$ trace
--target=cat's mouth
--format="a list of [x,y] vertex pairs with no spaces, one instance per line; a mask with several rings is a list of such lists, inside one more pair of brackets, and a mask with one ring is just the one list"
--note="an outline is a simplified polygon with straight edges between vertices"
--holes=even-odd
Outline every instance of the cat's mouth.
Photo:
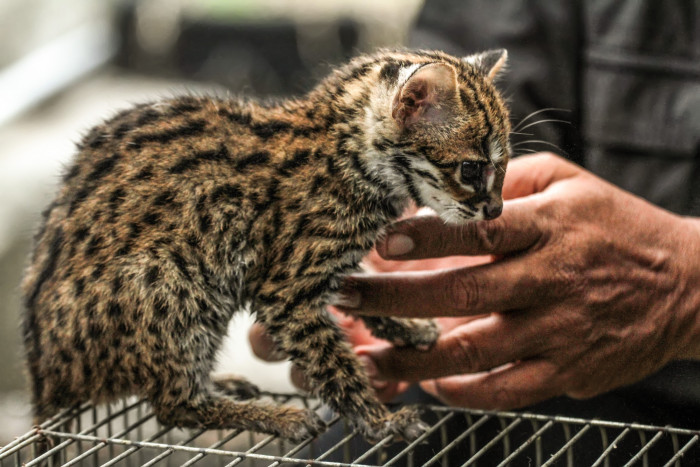
[[500,198],[488,198],[485,200],[481,200],[477,202],[464,201],[460,203],[462,208],[466,211],[472,214],[472,219],[485,220],[491,220],[500,216],[503,209],[503,202]]
[[439,215],[446,223],[455,224],[464,224],[477,221],[486,220],[493,220],[501,215],[503,204],[501,200],[489,200],[471,204],[463,202],[445,207],[439,211]]

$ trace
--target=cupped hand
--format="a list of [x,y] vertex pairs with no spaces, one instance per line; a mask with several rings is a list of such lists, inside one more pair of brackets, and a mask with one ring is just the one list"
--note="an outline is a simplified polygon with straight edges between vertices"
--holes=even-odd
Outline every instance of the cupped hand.
[[[589,397],[637,381],[674,359],[700,358],[700,227],[697,219],[679,217],[652,205],[555,156],[542,154],[511,161],[504,186],[505,210],[499,219],[460,226],[447,225],[435,217],[415,217],[395,224],[377,249],[386,260],[414,260],[460,255],[494,255],[495,261],[473,267],[452,263],[450,268],[412,273],[353,275],[347,281],[343,294],[357,298],[358,308],[341,310],[351,314],[444,318],[442,334],[435,346],[426,352],[394,347],[368,339],[355,349],[372,363],[376,381],[420,381],[423,388],[448,404],[491,409],[519,408],[555,396]],[[393,384],[388,393],[401,388]]]

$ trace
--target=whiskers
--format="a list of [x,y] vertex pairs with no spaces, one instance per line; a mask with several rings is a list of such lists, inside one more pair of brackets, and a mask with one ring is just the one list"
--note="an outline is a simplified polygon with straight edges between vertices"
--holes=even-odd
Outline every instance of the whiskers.
[[[531,120],[536,116],[544,114],[548,112],[570,112],[570,110],[558,108],[544,108],[533,112],[524,117],[518,124],[514,126],[510,134],[529,137],[534,137],[533,133],[524,131],[541,124],[552,123],[571,124],[571,122],[566,120],[554,118],[543,118],[539,120]],[[566,151],[554,143],[538,139],[525,139],[527,140],[518,141],[511,146],[515,156],[528,153],[534,153],[539,150],[527,146],[537,144],[547,146],[552,148],[565,155],[568,155]]]
[[466,208],[466,207],[454,205],[443,206],[443,210],[439,214],[441,219],[447,224],[461,224],[467,221],[476,220],[475,217],[477,212]]

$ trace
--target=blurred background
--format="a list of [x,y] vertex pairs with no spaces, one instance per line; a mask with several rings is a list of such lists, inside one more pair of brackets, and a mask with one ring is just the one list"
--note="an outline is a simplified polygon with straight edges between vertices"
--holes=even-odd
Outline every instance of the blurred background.
[[[1,0],[0,11],[0,446],[29,429],[31,420],[24,375],[20,328],[21,311],[18,286],[39,215],[54,193],[61,170],[74,153],[74,145],[91,126],[134,103],[186,92],[231,95],[280,96],[305,93],[335,65],[366,50],[404,43],[408,29],[419,9],[422,0],[303,0]],[[229,338],[219,358],[220,370],[242,373],[267,390],[291,390],[284,364],[270,365],[255,361],[248,348],[246,334],[250,319],[240,315],[232,323]]]

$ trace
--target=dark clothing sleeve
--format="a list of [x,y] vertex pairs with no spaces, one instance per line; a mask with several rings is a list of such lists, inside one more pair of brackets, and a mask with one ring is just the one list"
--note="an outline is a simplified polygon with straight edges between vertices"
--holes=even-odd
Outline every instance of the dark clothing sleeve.
[[[667,209],[683,214],[700,215],[700,3],[696,0],[590,0],[568,1],[534,0],[427,0],[415,27],[411,43],[413,47],[442,49],[458,56],[493,48],[507,48],[509,53],[509,66],[498,86],[509,100],[514,126],[533,111],[548,108],[566,109],[544,112],[526,121],[522,127],[539,120],[560,119],[569,123],[550,122],[538,124],[521,131],[532,135],[512,134],[512,140],[517,153],[523,149],[550,150],[564,155],[604,178]],[[589,417],[614,418],[662,425],[666,423],[697,428],[700,418],[700,362],[676,362],[642,382],[589,401],[568,401],[561,399],[533,409]],[[529,140],[542,140],[548,143],[522,143]],[[610,413],[610,407],[620,407],[619,413]]]

